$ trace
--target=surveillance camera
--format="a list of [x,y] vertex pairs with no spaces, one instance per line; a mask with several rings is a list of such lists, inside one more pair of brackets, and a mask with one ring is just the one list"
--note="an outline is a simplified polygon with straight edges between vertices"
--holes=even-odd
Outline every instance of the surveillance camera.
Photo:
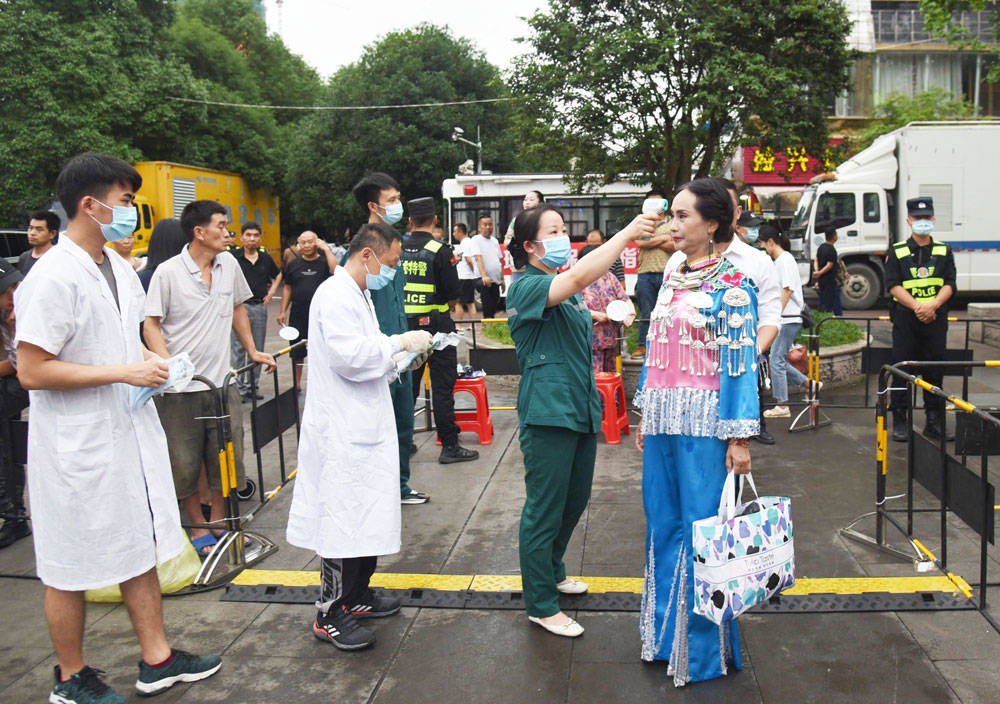
[[454,133],[451,135],[451,139],[453,142],[457,142],[459,135]]
[[464,131],[461,127],[455,126],[453,130],[455,136],[460,136],[464,135]]

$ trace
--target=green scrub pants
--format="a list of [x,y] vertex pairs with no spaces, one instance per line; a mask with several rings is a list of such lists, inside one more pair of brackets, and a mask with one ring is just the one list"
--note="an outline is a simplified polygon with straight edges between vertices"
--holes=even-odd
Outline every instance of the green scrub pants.
[[411,474],[410,461],[410,450],[413,442],[414,428],[414,403],[412,392],[411,372],[404,372],[396,382],[390,383],[389,388],[394,412],[399,451],[400,482],[401,496],[405,496],[411,492],[408,483]]
[[520,442],[525,464],[526,499],[521,517],[519,537],[519,552],[525,605],[528,615],[542,618],[552,616],[560,611],[557,584],[567,578],[563,556],[577,522],[586,508],[590,496],[596,455],[597,437],[596,433],[581,433],[564,428],[545,426],[522,426],[520,433]]

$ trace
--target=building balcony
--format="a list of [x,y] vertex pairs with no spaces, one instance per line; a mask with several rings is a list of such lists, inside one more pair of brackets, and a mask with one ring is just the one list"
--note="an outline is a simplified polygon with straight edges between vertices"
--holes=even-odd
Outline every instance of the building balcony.
[[[931,35],[925,28],[923,15],[918,9],[872,9],[875,39],[876,45],[909,44],[946,44],[944,40]],[[991,23],[991,13],[972,11],[965,11],[953,14],[956,24],[964,28],[971,39],[978,40],[987,44],[993,44],[995,40]]]

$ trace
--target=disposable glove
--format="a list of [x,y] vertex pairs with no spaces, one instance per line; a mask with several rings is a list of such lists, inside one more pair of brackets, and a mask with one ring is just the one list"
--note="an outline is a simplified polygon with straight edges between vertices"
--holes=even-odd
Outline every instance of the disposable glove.
[[391,337],[393,342],[399,350],[418,354],[422,354],[431,348],[433,341],[433,337],[429,332],[422,330],[413,330]]

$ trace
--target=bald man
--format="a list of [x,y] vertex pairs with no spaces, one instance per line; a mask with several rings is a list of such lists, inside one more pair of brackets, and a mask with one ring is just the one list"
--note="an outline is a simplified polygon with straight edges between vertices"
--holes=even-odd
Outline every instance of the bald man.
[[[297,237],[298,256],[287,264],[282,271],[283,288],[281,309],[277,319],[281,326],[289,325],[297,329],[299,334],[292,344],[307,338],[310,302],[318,286],[329,277],[337,267],[337,262],[328,244],[311,231],[305,231]],[[295,362],[295,385],[301,389],[301,378],[306,350],[304,345],[290,352]]]

